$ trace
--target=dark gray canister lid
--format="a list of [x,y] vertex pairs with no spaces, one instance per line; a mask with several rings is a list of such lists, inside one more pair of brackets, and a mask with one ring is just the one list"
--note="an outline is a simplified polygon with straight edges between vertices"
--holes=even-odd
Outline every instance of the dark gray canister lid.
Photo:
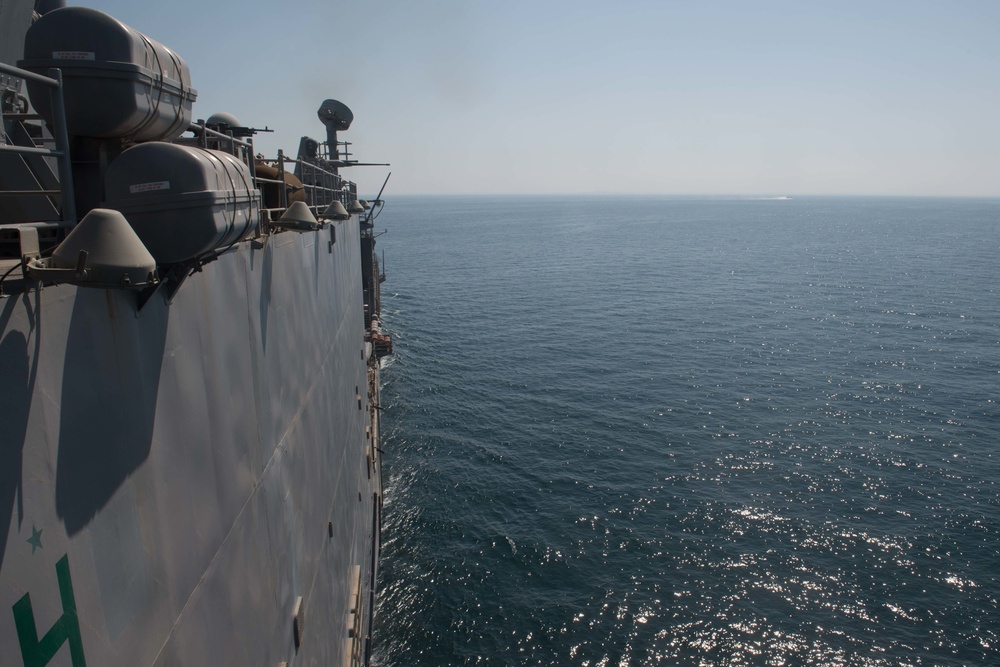
[[[191,86],[189,69],[183,59],[172,50],[103,12],[85,7],[65,7],[48,12],[33,24],[24,37],[24,59],[17,64],[25,69],[47,76],[50,68],[60,68],[63,74],[67,124],[70,135],[101,137],[126,137],[138,140],[168,140],[180,136],[190,124],[192,104],[198,94]],[[29,80],[28,91],[33,105],[50,123],[53,117],[48,87]]]
[[109,166],[105,181],[107,206],[123,212],[141,239],[159,263],[171,263],[189,260],[245,237],[258,223],[258,192],[254,187],[249,168],[230,154],[191,146],[159,142],[149,142],[134,146],[123,153]]

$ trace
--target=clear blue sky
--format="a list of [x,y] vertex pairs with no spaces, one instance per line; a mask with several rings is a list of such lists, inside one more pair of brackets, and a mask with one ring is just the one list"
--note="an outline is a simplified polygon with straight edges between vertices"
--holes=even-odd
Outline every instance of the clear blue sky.
[[[301,135],[323,136],[314,112],[325,97],[335,97],[352,107],[356,120],[348,135],[362,160],[393,163],[392,192],[401,193],[902,194],[1000,196],[1000,2],[652,2],[409,0],[170,1],[96,0],[90,3],[175,49],[188,62],[199,95],[196,118],[221,110],[236,114],[244,123],[275,128],[277,133],[258,137],[258,145],[271,155],[279,146],[294,152]],[[353,170],[366,193],[380,185],[385,169]]]

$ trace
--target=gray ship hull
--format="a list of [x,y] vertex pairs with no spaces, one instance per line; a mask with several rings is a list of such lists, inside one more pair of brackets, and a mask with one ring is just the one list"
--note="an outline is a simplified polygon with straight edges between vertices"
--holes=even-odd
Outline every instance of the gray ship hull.
[[[0,546],[0,665],[27,665],[24,636],[32,622],[39,639],[66,616],[66,590],[61,590],[56,564],[67,563],[83,654],[91,665],[337,665],[369,634],[367,607],[377,549],[379,478],[369,375],[371,348],[365,344],[358,224],[354,218],[338,224],[333,246],[329,231],[276,235],[262,249],[245,242],[188,280],[170,305],[156,296],[138,315],[132,293],[54,286],[6,298],[0,311],[4,416],[0,430],[0,517]],[[48,665],[76,665],[66,640]],[[304,620],[297,648],[293,612],[300,597]]]
[[[229,113],[190,123],[193,99],[186,66],[174,52],[101,12],[46,2],[0,1],[0,316],[0,666],[46,667],[359,666],[370,662],[382,491],[378,417],[379,357],[391,351],[391,340],[378,330],[379,273],[372,222],[382,201],[363,205],[339,169],[353,165],[335,132],[346,130],[354,116],[344,104],[328,99],[318,112],[330,139],[325,144],[303,137],[309,152],[263,160],[253,149],[254,128],[242,127]],[[115,90],[115,105],[99,91]],[[107,107],[94,115],[92,101]]]

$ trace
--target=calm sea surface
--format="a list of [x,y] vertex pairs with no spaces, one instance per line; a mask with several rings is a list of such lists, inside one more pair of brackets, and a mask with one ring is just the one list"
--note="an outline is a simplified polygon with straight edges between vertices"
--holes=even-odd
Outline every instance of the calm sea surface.
[[376,658],[383,667],[474,665],[1000,665],[1000,200],[840,198],[762,199],[401,197],[392,199],[375,227],[391,229],[378,243],[385,252],[384,317],[397,351],[385,369],[382,408],[387,489]]

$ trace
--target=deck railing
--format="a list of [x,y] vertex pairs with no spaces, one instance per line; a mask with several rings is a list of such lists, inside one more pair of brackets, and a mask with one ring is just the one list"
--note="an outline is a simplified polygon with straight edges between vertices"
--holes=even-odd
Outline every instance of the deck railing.
[[[6,143],[6,137],[0,145],[0,153],[9,153],[25,155],[36,155],[57,159],[60,190],[39,189],[0,192],[4,196],[58,196],[60,203],[60,218],[66,226],[76,225],[76,216],[72,180],[72,170],[69,151],[69,142],[66,121],[62,74],[59,68],[50,68],[46,77],[5,63],[0,63],[0,72],[23,79],[40,83],[50,88],[51,106],[53,116],[51,130],[55,145],[54,149],[41,146],[25,146]],[[40,117],[32,114],[17,114],[17,119],[40,119]]]

